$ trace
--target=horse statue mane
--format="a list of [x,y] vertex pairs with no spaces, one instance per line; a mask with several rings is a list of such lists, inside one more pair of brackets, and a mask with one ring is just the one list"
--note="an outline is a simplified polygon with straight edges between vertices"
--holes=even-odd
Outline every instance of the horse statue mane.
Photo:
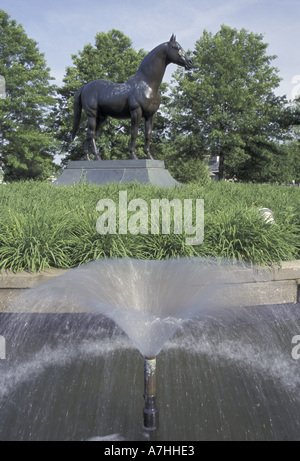
[[72,138],[75,138],[80,123],[82,108],[86,113],[88,120],[87,134],[84,149],[85,160],[90,160],[89,152],[90,147],[95,160],[101,160],[95,141],[96,133],[101,129],[108,116],[119,119],[131,119],[131,134],[129,146],[130,159],[136,159],[135,146],[139,126],[142,116],[145,121],[145,140],[144,151],[148,159],[153,159],[150,150],[150,143],[155,116],[161,101],[159,90],[166,68],[171,62],[188,70],[192,68],[192,62],[176,39],[173,33],[170,40],[155,47],[142,61],[136,73],[124,83],[117,83],[101,79],[95,80],[83,86],[75,93],[74,102],[74,112]]

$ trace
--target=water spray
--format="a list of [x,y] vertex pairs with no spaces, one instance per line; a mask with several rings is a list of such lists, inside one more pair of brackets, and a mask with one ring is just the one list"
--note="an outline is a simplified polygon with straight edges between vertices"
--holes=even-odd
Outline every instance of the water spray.
[[144,393],[145,405],[143,411],[143,428],[148,431],[155,431],[158,427],[158,410],[156,404],[156,357],[144,357]]

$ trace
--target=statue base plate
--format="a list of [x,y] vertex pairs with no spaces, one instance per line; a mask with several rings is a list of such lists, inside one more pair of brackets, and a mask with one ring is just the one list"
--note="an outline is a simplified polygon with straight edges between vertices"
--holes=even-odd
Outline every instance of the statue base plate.
[[56,185],[65,185],[70,186],[75,183],[79,183],[84,180],[88,183],[92,184],[103,185],[114,182],[119,183],[129,183],[135,181],[145,184],[149,184],[161,187],[172,187],[176,185],[181,186],[170,174],[165,168],[164,161],[160,160],[101,160],[99,161],[69,161],[63,173],[52,183]]

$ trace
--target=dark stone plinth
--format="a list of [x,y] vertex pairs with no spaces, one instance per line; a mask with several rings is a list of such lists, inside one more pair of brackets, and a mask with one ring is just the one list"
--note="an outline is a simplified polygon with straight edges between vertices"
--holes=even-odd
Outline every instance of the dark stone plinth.
[[80,182],[85,179],[87,183],[102,185],[112,182],[121,183],[129,183],[135,181],[145,184],[149,184],[161,187],[172,187],[176,185],[180,185],[170,174],[165,168],[164,161],[158,160],[102,160],[100,161],[69,161],[63,173],[55,180],[53,184],[58,185],[72,185]]

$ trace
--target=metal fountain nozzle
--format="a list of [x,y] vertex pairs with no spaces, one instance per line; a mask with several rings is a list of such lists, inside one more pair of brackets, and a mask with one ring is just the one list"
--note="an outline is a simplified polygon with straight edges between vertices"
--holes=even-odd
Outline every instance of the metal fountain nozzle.
[[150,431],[154,431],[158,429],[158,409],[156,405],[156,357],[144,357],[144,395],[145,405],[143,411],[143,429]]

